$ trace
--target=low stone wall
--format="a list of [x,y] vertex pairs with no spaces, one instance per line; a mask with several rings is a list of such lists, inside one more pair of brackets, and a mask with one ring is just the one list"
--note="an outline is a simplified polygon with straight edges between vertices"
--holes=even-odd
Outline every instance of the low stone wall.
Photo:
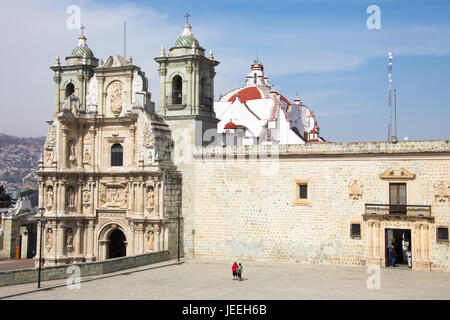
[[[105,274],[142,266],[161,262],[169,260],[169,251],[159,251],[161,252],[150,253],[127,257],[116,258],[104,261],[76,264],[73,265],[80,267],[81,277]],[[31,269],[13,270],[0,272],[0,286],[4,286],[21,284],[34,282],[38,282],[38,268],[33,268]],[[59,266],[42,267],[41,271],[41,281],[64,279],[72,275],[72,273],[67,273],[68,267],[71,265],[63,265]]]

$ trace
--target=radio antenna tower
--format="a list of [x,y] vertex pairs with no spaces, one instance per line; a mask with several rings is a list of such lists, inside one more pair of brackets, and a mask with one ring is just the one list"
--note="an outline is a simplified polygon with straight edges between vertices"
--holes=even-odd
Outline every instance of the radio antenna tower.
[[388,71],[388,141],[391,141],[392,137],[391,138],[392,120],[392,62],[393,56],[392,52],[389,52],[388,55],[389,60]]

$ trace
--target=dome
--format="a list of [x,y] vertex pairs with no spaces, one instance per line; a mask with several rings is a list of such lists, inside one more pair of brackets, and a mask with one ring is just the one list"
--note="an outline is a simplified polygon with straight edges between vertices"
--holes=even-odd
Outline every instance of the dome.
[[237,125],[230,120],[230,123],[229,121],[226,125],[225,123],[224,129],[237,129]]
[[72,50],[71,56],[76,57],[82,57],[86,54],[87,57],[94,57],[94,55],[91,49],[87,46],[86,41],[86,37],[82,36],[81,36],[77,39],[79,39],[78,44],[78,46]]
[[195,46],[200,47],[200,46],[198,41],[192,33],[191,30],[192,27],[188,24],[186,24],[185,23],[183,32],[181,36],[176,41],[174,46],[177,47],[192,47],[193,43]]

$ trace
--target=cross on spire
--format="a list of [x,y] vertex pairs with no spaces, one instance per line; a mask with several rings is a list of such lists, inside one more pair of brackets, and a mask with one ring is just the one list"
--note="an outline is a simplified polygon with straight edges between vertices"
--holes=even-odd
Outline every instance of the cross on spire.
[[83,32],[85,28],[82,24],[80,27],[81,31],[81,35],[84,36],[84,32]]
[[186,18],[186,24],[188,24],[188,20],[191,15],[189,15],[188,11],[184,17]]

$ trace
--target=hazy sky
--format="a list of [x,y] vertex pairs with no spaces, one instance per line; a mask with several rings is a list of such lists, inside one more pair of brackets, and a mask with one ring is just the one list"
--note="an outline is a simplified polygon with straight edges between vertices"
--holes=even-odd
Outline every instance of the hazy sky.
[[[0,132],[22,136],[46,136],[48,126],[45,120],[50,120],[54,110],[54,93],[53,72],[49,69],[58,54],[62,62],[76,45],[80,31],[67,29],[66,22],[69,16],[66,12],[68,5],[78,5],[81,9],[81,19],[86,28],[87,43],[97,58],[105,59],[110,55],[123,53],[123,21],[127,23],[127,56],[133,56],[133,63],[141,67],[149,79],[152,100],[159,106],[159,85],[158,64],[152,59],[159,55],[162,43],[168,51],[182,32],[186,10],[191,14],[192,31],[207,52],[212,48],[216,60],[221,62],[216,69],[215,100],[221,94],[242,85],[257,52],[271,83],[282,93],[292,100],[297,92],[303,102],[315,111],[323,137],[329,141],[364,141],[385,140],[387,136],[387,51],[394,52],[393,85],[397,90],[398,135],[401,140],[406,136],[411,140],[450,139],[450,1],[385,0],[381,1],[351,0],[236,0],[220,1],[209,0],[183,1],[160,0],[144,1],[69,1],[0,1],[0,25],[2,32],[0,87]],[[377,4],[381,10],[381,29],[369,30],[366,25],[368,5]]]

